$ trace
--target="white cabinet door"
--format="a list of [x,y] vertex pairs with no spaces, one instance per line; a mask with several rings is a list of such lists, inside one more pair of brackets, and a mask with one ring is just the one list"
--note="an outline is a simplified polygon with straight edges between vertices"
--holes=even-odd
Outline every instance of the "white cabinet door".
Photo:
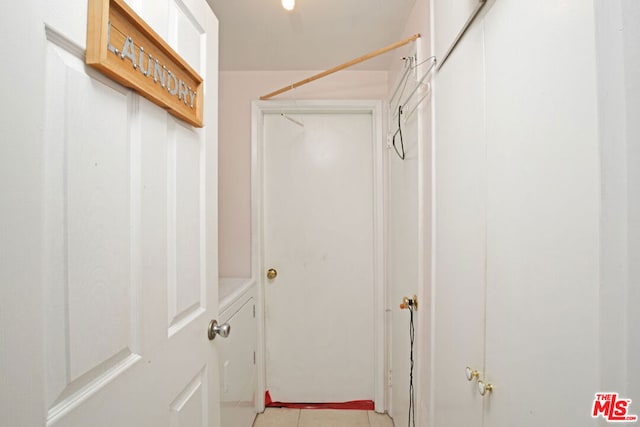
[[[205,78],[204,129],[196,129],[172,117],[163,110],[83,64],[87,21],[87,0],[37,2],[29,0],[16,5],[11,16],[21,24],[2,26],[16,32],[4,48],[17,69],[23,67],[19,85],[30,88],[24,101],[13,104],[12,121],[3,128],[3,167],[13,191],[2,203],[2,223],[18,225],[2,239],[3,254],[11,244],[14,268],[3,272],[3,334],[1,425],[19,426],[219,426],[216,345],[207,339],[207,322],[217,315],[217,20],[204,0],[135,1],[135,9]],[[19,169],[4,169],[5,164],[22,165]]]
[[256,325],[254,292],[252,289],[250,298],[242,298],[220,314],[220,321],[228,323],[231,327],[231,335],[219,344],[219,352],[221,376],[221,427],[248,427],[252,425],[256,415],[256,383],[257,379],[256,358],[257,324]]
[[434,427],[469,427],[482,425],[482,401],[476,391],[474,382],[468,382],[465,377],[465,366],[482,372],[484,368],[484,324],[486,232],[486,173],[485,162],[483,68],[481,26],[474,26],[435,78],[435,150],[436,161],[435,180],[436,184],[435,207],[436,224],[435,239],[435,292],[433,304],[434,313],[433,409]]
[[[627,27],[615,20],[625,15],[614,11],[621,3],[603,6],[576,0],[557,5],[504,0],[490,4],[482,20],[475,23],[436,77],[436,257],[434,398],[435,426],[480,425],[487,427],[558,425],[574,427],[606,422],[592,419],[594,395],[599,392],[619,392],[634,402],[631,362],[639,346],[632,333],[633,300],[638,298],[632,284],[635,226],[634,160],[633,127],[625,130],[624,115],[633,109],[632,85],[620,80],[632,62],[622,64],[598,56],[597,47],[615,56],[624,52],[602,34],[618,39]],[[473,341],[476,333],[483,334],[485,368],[479,378],[493,386],[493,392],[484,396],[482,414],[468,409],[479,395],[446,383],[448,368],[470,353],[457,326],[463,324]],[[455,271],[464,279],[482,259],[485,263],[486,298],[464,305],[471,289],[453,281]],[[474,239],[473,221],[486,221],[486,253],[458,243]],[[481,309],[487,325],[480,331],[469,326],[468,315]],[[469,113],[478,102],[477,89],[485,93],[478,112],[486,127],[476,125]],[[485,152],[474,151],[471,136],[484,133]],[[471,180],[465,175],[470,170],[479,172],[477,190],[485,193],[476,197]],[[470,202],[481,197],[484,209],[476,209]],[[451,244],[469,258],[452,255]],[[457,136],[466,136],[466,144],[458,149]],[[476,156],[475,163],[465,156]]]
[[[486,427],[555,425],[576,426],[594,425],[590,413],[598,382],[598,363],[599,225],[600,209],[598,125],[595,79],[595,57],[593,4],[580,1],[565,2],[563,9],[548,5],[506,1],[494,3],[485,19],[487,114],[488,232],[487,275],[486,378],[496,389],[485,405]],[[545,66],[533,52],[543,52]]]

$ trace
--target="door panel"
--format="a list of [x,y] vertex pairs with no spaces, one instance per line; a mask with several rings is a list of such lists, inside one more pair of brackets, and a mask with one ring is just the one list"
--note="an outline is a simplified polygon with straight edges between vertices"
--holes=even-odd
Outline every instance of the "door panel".
[[171,410],[170,419],[170,427],[192,427],[207,427],[206,417],[207,411],[205,410],[207,402],[208,394],[206,390],[207,379],[205,370],[203,369],[194,377],[178,395],[170,405]]
[[182,57],[190,66],[196,70],[203,70],[202,62],[203,54],[206,51],[206,46],[207,40],[204,36],[206,32],[190,10],[181,0],[171,0],[169,3],[169,30],[175,40],[172,44],[173,48],[180,53]]
[[[44,348],[37,350],[39,363],[22,361],[20,349],[5,362],[20,372],[43,371],[44,377],[30,386],[29,392],[13,398],[14,408],[3,408],[1,424],[38,426],[219,426],[216,344],[207,339],[206,331],[209,320],[217,316],[217,174],[216,170],[217,98],[217,20],[205,2],[198,0],[175,3],[189,20],[168,22],[166,10],[170,2],[136,1],[136,11],[152,17],[159,33],[170,36],[168,42],[192,58],[205,81],[205,128],[193,129],[131,91],[84,65],[87,2],[48,2],[41,12],[34,0],[21,5],[24,21],[45,40],[41,50],[23,51],[23,56],[41,55],[36,74],[26,74],[22,84],[46,88],[35,104],[44,106],[42,116],[23,110],[23,119],[11,124],[14,134],[27,127],[40,128],[42,143],[35,157],[42,162],[42,170],[25,169],[25,176],[37,176],[38,188],[27,188],[27,181],[14,183],[17,191],[28,191],[39,198],[37,205],[17,207],[19,216],[31,217],[42,206],[42,224],[30,228],[42,245],[19,261],[37,271],[42,282],[12,282],[11,287],[27,286],[35,303],[27,306],[17,293],[4,301],[25,307],[24,315],[36,318],[42,311],[44,331],[32,334],[42,339]],[[35,422],[22,414],[44,405],[46,412]],[[18,161],[21,152],[18,148],[8,158]],[[69,5],[78,6],[72,13],[65,13]],[[14,327],[8,333],[13,336],[22,332]],[[21,59],[18,49],[11,57]]]
[[[483,70],[481,25],[470,29],[446,64],[436,76],[435,117],[436,146],[435,197],[435,294],[432,306],[434,310],[434,363],[433,370],[434,426],[465,427],[481,425],[482,403],[474,382],[468,382],[465,377],[465,366],[482,372],[484,368],[484,308],[486,281],[485,273],[486,247],[486,166],[485,156]],[[465,126],[458,124],[463,119]]]
[[264,170],[263,174],[264,232],[264,266],[278,270],[278,277],[265,283],[266,321],[266,354],[267,388],[274,400],[294,402],[330,402],[373,398],[374,357],[373,314],[374,278],[373,154],[372,139],[373,123],[371,114],[316,114],[293,116],[304,123],[303,128],[279,115],[273,114],[264,116]]
[[[598,301],[600,289],[600,169],[596,91],[584,89],[594,87],[593,4],[573,0],[560,9],[515,2],[496,2],[486,17],[486,87],[491,96],[487,98],[488,225],[486,342],[487,380],[494,384],[496,392],[486,404],[485,426],[504,426],[517,420],[519,426],[539,426],[542,420],[553,420],[553,425],[574,426],[595,425],[590,412],[598,385],[597,369],[599,348],[606,348],[598,339]],[[551,68],[539,67],[530,52],[545,50],[546,61],[555,65]],[[566,55],[567,50],[584,52],[580,55]],[[540,37],[525,37],[535,29]],[[536,85],[529,83],[534,69]],[[540,22],[546,23],[540,32]]]
[[[45,288],[51,304],[47,307],[47,324],[48,390],[49,418],[53,419],[68,406],[76,404],[80,393],[94,392],[117,371],[122,371],[140,359],[138,342],[139,330],[139,299],[135,297],[139,291],[137,265],[133,258],[133,248],[139,246],[135,225],[132,221],[132,195],[139,192],[139,187],[129,182],[135,167],[131,163],[131,147],[128,127],[111,125],[104,117],[111,117],[115,123],[128,123],[132,108],[132,96],[127,90],[92,71],[85,71],[83,61],[60,45],[61,36],[49,32],[50,40],[47,45],[47,110],[50,114],[46,129],[47,155],[45,159],[45,240],[47,244],[44,268]],[[91,99],[101,99],[100,105],[87,101],[87,95]]]
[[204,176],[201,166],[202,141],[198,131],[171,117],[168,127],[169,143],[168,157],[169,173],[169,214],[170,222],[169,233],[170,237],[169,258],[169,335],[175,333],[183,325],[199,315],[205,310],[206,283],[204,279],[204,267],[206,263],[201,250],[204,243],[202,208],[204,204]]

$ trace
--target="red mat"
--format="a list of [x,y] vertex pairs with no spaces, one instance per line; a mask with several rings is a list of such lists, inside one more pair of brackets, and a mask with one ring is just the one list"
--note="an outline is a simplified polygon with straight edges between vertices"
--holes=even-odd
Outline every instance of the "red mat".
[[328,409],[351,410],[374,410],[374,402],[371,400],[359,400],[344,402],[320,403],[308,403],[276,402],[272,401],[269,391],[266,391],[265,396],[265,407],[278,408],[307,409]]

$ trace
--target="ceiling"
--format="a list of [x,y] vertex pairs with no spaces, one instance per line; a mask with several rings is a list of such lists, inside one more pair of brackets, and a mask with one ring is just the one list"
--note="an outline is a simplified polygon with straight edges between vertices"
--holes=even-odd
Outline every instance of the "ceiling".
[[[401,40],[403,28],[415,0],[296,0],[296,8],[291,13],[282,8],[279,0],[207,0],[219,20],[220,46],[220,69],[224,71],[240,71],[325,70]],[[392,55],[387,53],[353,68],[363,70],[388,70]]]

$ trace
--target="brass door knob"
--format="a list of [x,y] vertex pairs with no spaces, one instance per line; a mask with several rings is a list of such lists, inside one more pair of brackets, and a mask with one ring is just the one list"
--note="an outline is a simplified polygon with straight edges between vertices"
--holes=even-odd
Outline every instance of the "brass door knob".
[[471,369],[473,368],[467,367],[465,369],[465,374],[466,378],[468,381],[472,381],[474,379],[478,380],[479,378],[479,372],[476,370]]
[[267,278],[270,280],[272,280],[276,278],[278,274],[276,269],[272,268],[271,268],[267,270]]
[[479,380],[477,384],[478,388],[478,391],[481,396],[485,396],[486,392],[492,393],[494,387],[490,384],[488,384],[481,380]]

